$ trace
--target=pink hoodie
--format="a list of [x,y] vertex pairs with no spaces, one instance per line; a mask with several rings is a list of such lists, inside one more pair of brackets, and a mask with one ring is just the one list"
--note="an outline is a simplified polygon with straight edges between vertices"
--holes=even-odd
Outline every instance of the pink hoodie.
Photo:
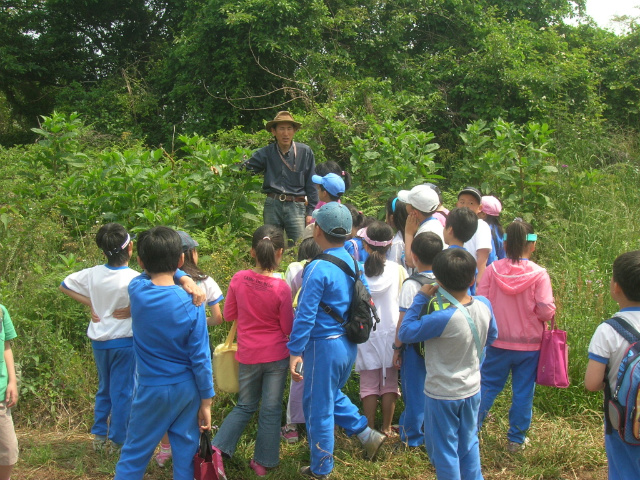
[[551,320],[556,310],[549,276],[547,270],[528,260],[516,262],[506,258],[494,262],[487,267],[477,289],[477,294],[485,296],[489,299],[492,305],[498,328],[498,339],[491,345],[498,348],[521,351],[539,351],[542,334],[545,328],[544,322]]

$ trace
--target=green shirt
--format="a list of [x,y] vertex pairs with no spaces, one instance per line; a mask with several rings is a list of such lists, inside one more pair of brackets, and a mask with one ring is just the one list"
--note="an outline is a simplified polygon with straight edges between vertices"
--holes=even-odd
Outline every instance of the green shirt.
[[[0,305],[2,316],[2,330],[0,333],[0,338],[3,346],[5,342],[13,339],[17,336],[8,311],[3,305]],[[8,375],[4,355],[4,354],[0,356],[0,401],[5,401],[6,390],[8,382]],[[4,346],[3,351],[4,353]]]

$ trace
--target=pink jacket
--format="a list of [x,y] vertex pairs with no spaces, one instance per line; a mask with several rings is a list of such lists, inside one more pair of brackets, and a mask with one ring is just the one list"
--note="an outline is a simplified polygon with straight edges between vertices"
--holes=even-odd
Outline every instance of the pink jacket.
[[477,289],[477,294],[486,296],[491,302],[498,328],[498,339],[491,345],[498,348],[521,351],[539,351],[542,334],[545,328],[544,322],[549,321],[553,318],[556,308],[552,292],[550,279],[547,270],[528,260],[516,262],[506,258],[494,262],[487,267]]

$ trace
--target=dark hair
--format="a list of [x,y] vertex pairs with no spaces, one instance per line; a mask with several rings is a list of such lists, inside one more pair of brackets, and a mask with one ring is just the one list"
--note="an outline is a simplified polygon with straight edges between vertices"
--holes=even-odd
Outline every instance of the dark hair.
[[469,241],[477,231],[478,223],[478,217],[472,210],[466,207],[452,209],[447,216],[445,224],[445,228],[451,227],[454,237],[463,243]]
[[347,172],[342,169],[339,164],[333,161],[327,161],[322,163],[316,164],[315,169],[315,174],[320,176],[324,176],[329,173],[333,173],[341,177],[345,184],[345,192],[350,188],[351,184],[351,175]]
[[618,256],[613,263],[613,279],[621,288],[624,295],[629,301],[640,302],[640,250],[637,250],[624,253]]
[[333,245],[339,246],[344,244],[347,238],[345,237],[332,235],[324,231],[316,222],[315,224],[322,234],[327,242]]
[[337,201],[341,198],[344,192],[339,193],[338,195],[334,195],[329,192],[323,185],[318,184],[320,190],[326,192],[329,197],[330,201],[336,202]]
[[143,232],[138,236],[137,250],[138,254],[144,265],[145,270],[150,274],[175,272],[177,270],[180,258],[183,252],[181,239],[177,232],[170,228],[162,226],[157,226]]
[[388,216],[391,218],[394,227],[400,232],[404,241],[404,233],[406,222],[408,215],[406,208],[406,204],[400,200],[396,197],[391,197],[387,202],[386,208]]
[[442,198],[442,196],[440,188],[436,185],[432,183],[426,182],[425,185],[429,186],[431,189],[435,191],[438,196],[439,201],[439,205],[443,203]]
[[517,219],[507,226],[506,231],[507,239],[505,242],[505,249],[506,257],[510,259],[513,262],[519,262],[523,252],[528,243],[526,235],[534,233],[533,227],[527,222]]
[[109,223],[102,226],[97,232],[95,241],[97,245],[104,253],[107,258],[108,265],[116,267],[128,264],[130,257],[128,249],[128,245],[131,240],[127,241],[128,235],[126,229],[121,225],[117,223]]
[[357,209],[354,205],[350,204],[344,204],[349,210],[352,217],[352,228],[362,228],[365,218],[364,214]]
[[[386,253],[390,248],[391,244],[384,246],[378,246],[372,245],[364,239],[362,241],[368,245],[371,251],[364,264],[365,275],[369,277],[379,276],[383,273],[386,260]],[[388,224],[376,220],[369,225],[366,230],[367,236],[370,240],[383,242],[392,240],[394,234],[392,229]]]
[[272,271],[276,270],[279,265],[276,258],[276,251],[285,247],[284,236],[282,229],[276,226],[267,224],[258,228],[253,235],[252,246],[256,254],[256,259],[260,266],[263,270]]
[[317,243],[314,238],[305,238],[301,243],[298,249],[297,261],[301,262],[313,258],[322,252],[321,248]]
[[491,226],[495,226],[497,228],[491,228],[491,230],[493,245],[498,245],[498,238],[502,238],[504,234],[504,230],[501,224],[499,216],[495,216],[486,214],[484,221]]
[[443,242],[440,236],[433,232],[424,232],[414,237],[411,247],[411,251],[423,265],[432,265],[435,256],[443,250]]
[[477,263],[473,256],[465,250],[460,248],[449,248],[437,254],[433,261],[432,269],[435,276],[439,283],[449,292],[463,291],[467,290],[474,281],[476,271]]
[[196,248],[192,248],[184,252],[184,262],[181,268],[184,272],[191,276],[194,281],[201,281],[205,280],[208,276],[199,268],[195,262],[194,255]]

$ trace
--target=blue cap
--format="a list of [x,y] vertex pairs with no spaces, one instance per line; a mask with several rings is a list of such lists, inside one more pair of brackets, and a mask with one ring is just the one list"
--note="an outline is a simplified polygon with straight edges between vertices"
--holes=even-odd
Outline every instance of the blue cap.
[[346,238],[351,234],[352,224],[352,217],[349,209],[345,206],[337,202],[328,202],[319,209],[314,211],[312,215],[319,227],[326,233],[339,238]]
[[337,197],[345,192],[345,184],[342,178],[338,175],[334,173],[329,173],[325,176],[313,175],[312,177],[312,181],[317,184],[322,185],[327,192],[333,196]]
[[177,231],[177,232],[181,239],[183,251],[186,252],[190,250],[199,246],[198,242],[193,239],[189,234],[183,231]]

